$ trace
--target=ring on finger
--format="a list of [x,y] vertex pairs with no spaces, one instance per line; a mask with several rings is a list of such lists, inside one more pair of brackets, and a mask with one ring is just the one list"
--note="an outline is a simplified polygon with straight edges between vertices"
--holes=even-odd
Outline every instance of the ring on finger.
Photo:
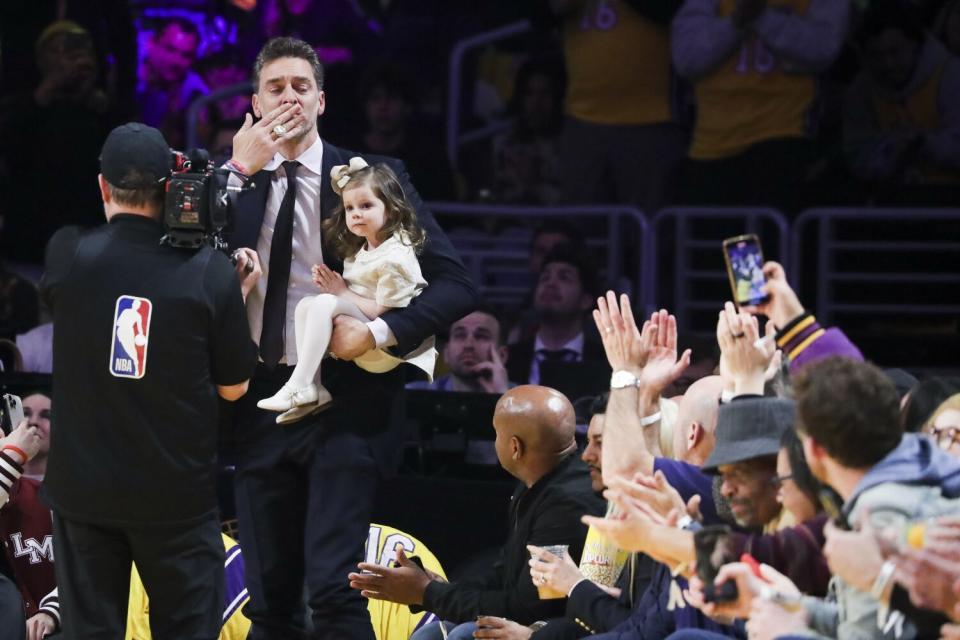
[[732,337],[735,339],[743,338],[745,335],[745,333],[741,332],[739,333],[731,333]]
[[273,127],[273,131],[278,137],[282,137],[287,131],[287,127],[283,124],[279,124]]

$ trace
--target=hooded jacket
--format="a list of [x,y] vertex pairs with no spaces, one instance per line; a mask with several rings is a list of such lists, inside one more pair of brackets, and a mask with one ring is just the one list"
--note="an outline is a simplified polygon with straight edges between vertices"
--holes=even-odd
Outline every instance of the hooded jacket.
[[[939,449],[926,437],[911,433],[904,435],[899,445],[873,467],[862,479],[844,506],[843,512],[848,522],[855,524],[867,513],[872,527],[877,530],[903,526],[910,521],[960,512],[960,462]],[[831,591],[836,600],[836,604],[805,597],[804,604],[810,616],[810,628],[819,635],[839,639],[892,638],[907,640],[917,637],[916,627],[902,619],[902,614],[895,612],[885,616],[879,615],[880,603],[872,595],[852,587],[838,576],[831,581]]]

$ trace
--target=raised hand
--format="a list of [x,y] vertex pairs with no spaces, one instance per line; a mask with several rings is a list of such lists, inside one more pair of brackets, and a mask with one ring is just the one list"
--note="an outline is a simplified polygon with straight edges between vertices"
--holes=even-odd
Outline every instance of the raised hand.
[[767,323],[765,339],[760,341],[758,319],[745,312],[738,313],[731,302],[727,302],[723,311],[719,313],[716,336],[721,350],[721,375],[727,377],[732,384],[734,392],[738,394],[748,393],[762,394],[767,371],[770,367],[776,352],[776,344],[773,338],[775,331],[772,320]]
[[[248,175],[252,175],[262,169],[275,155],[287,140],[296,137],[306,122],[301,105],[294,103],[288,103],[280,106],[264,115],[261,120],[254,122],[251,114],[247,113],[243,124],[233,138],[233,155],[231,159]],[[282,134],[275,129],[281,127]]]
[[619,306],[615,293],[609,290],[605,296],[597,299],[597,308],[593,312],[594,321],[600,334],[609,363],[613,371],[624,370],[633,371],[636,375],[647,363],[649,350],[653,343],[656,331],[650,323],[645,321],[642,332],[637,328],[628,296],[624,294],[620,295]]
[[763,269],[767,282],[761,291],[770,299],[765,303],[751,307],[747,306],[742,307],[741,310],[754,314],[763,314],[773,321],[776,328],[782,329],[793,320],[804,313],[804,309],[793,289],[789,284],[783,267],[778,262],[770,261],[764,264]]
[[688,349],[677,359],[677,327],[676,318],[662,309],[651,317],[651,343],[647,351],[646,363],[639,378],[641,387],[649,390],[653,393],[659,394],[683,374],[690,362],[692,352]]

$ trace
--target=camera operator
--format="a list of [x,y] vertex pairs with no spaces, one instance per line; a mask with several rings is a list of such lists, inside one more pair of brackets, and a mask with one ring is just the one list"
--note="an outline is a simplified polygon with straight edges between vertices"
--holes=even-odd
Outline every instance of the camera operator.
[[53,377],[57,431],[52,441],[43,494],[52,508],[57,580],[64,638],[124,637],[131,562],[135,562],[150,597],[153,638],[217,638],[221,627],[224,551],[217,514],[216,490],[217,395],[232,402],[244,394],[256,360],[244,310],[244,298],[261,274],[255,252],[240,249],[236,270],[225,255],[206,246],[194,251],[161,245],[165,183],[172,169],[172,153],[159,130],[134,122],[114,129],[103,144],[99,182],[108,224],[88,232],[65,227],[49,241],[41,291],[53,313],[55,335]]

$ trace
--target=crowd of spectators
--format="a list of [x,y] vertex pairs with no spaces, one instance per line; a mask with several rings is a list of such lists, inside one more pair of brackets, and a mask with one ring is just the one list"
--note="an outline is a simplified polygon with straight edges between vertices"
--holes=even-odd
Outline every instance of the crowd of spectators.
[[[32,9],[15,26],[0,7],[3,95],[0,116],[0,353],[3,369],[50,373],[53,336],[30,280],[49,236],[63,225],[96,226],[103,218],[94,179],[103,139],[114,124],[134,117],[159,128],[174,147],[185,146],[192,127],[216,160],[226,160],[249,105],[249,57],[267,36],[296,35],[314,44],[340,94],[354,94],[325,115],[325,137],[361,152],[401,157],[425,199],[540,205],[617,202],[652,212],[668,204],[771,205],[790,215],[816,203],[952,203],[960,183],[960,2],[952,0],[547,0],[500,4],[483,17],[441,1],[232,0],[196,10],[197,3],[138,5],[101,0],[99,19],[69,1]],[[768,302],[755,309],[718,308],[716,340],[680,335],[666,310],[637,321],[628,297],[604,296],[599,272],[575,227],[548,224],[531,235],[529,293],[520,309],[481,308],[452,324],[442,346],[443,368],[432,382],[412,382],[411,391],[500,395],[486,447],[473,462],[500,467],[517,481],[498,563],[483,575],[450,579],[417,564],[400,548],[344,578],[371,599],[429,612],[398,635],[378,628],[378,638],[657,638],[698,639],[809,636],[849,639],[960,638],[960,377],[926,377],[871,364],[839,327],[822,327],[800,301],[777,263],[766,264]],[[12,587],[26,612],[26,638],[39,640],[59,628],[49,516],[37,497],[50,439],[51,398],[33,391],[23,396],[27,425],[0,439],[0,529],[7,551],[0,559],[0,621]],[[441,137],[446,53],[456,38],[520,18],[530,18],[538,47],[510,50],[509,88],[498,105],[470,117],[502,119],[506,126],[449,159]],[[429,540],[446,524],[439,518],[413,534]],[[188,121],[195,99],[223,93]],[[723,541],[703,554],[708,534]]]

